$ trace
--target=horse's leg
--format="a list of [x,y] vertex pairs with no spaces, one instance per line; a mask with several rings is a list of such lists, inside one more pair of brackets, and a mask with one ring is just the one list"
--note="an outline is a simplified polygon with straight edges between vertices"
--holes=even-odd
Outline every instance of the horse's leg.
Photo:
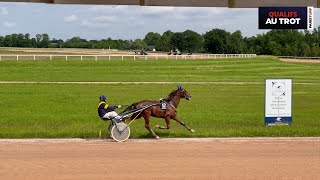
[[170,118],[171,120],[170,116],[166,116],[165,119],[167,127],[156,125],[156,128],[161,129],[170,129]]
[[183,122],[180,120],[175,116],[173,119],[177,122],[183,126],[188,130],[193,133],[196,132],[188,126]]
[[143,116],[145,120],[145,128],[148,129],[148,130],[152,135],[154,137],[157,139],[159,139],[159,136],[154,133],[150,127],[150,115],[145,115]]

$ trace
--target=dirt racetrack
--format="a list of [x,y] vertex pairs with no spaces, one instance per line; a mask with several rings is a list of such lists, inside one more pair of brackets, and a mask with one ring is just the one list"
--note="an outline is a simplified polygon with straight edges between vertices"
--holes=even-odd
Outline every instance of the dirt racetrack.
[[48,140],[44,139],[24,140],[0,140],[0,179],[8,180],[19,179],[78,179],[176,179],[269,179],[292,179],[315,180],[320,179],[320,138],[208,138],[198,139],[194,138],[186,139],[178,139],[140,140],[131,139],[124,143],[118,143],[107,140],[62,139]]
[[293,62],[308,63],[320,63],[320,60],[318,59],[294,59],[282,58],[284,59],[280,59],[280,61],[289,62]]

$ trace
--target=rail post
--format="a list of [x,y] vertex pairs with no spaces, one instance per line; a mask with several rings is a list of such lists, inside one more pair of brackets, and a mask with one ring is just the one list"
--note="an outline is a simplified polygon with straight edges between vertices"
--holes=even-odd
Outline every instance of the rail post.
[[83,61],[83,56],[81,54],[81,61]]
[[136,59],[136,55],[134,55],[134,62]]
[[1,54],[0,56],[0,62],[1,60]]
[[34,61],[36,59],[34,54],[33,59]]
[[124,60],[124,56],[122,54],[122,60]]
[[111,56],[109,54],[109,62],[111,60]]
[[16,59],[18,62],[19,58],[19,55],[17,55]]
[[95,56],[95,61],[97,61],[97,56]]
[[50,60],[52,60],[52,55],[50,55]]
[[66,62],[68,60],[67,56],[68,57],[66,54],[65,58]]

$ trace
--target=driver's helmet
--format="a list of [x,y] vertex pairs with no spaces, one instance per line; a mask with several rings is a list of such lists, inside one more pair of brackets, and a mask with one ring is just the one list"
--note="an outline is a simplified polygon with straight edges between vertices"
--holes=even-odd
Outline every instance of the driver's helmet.
[[107,99],[106,95],[101,95],[99,98],[100,101],[106,102],[106,98]]

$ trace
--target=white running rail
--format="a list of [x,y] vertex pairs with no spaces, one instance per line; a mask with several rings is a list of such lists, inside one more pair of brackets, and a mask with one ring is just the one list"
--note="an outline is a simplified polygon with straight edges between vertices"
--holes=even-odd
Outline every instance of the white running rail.
[[184,55],[149,55],[71,55],[49,54],[0,54],[0,61],[5,60],[17,60],[15,61],[24,60],[66,60],[64,61],[73,60],[96,60],[94,61],[103,60],[140,60],[138,59],[147,60],[170,59],[180,60],[181,59],[215,59],[238,58],[252,58],[258,56],[255,54],[206,54]]

